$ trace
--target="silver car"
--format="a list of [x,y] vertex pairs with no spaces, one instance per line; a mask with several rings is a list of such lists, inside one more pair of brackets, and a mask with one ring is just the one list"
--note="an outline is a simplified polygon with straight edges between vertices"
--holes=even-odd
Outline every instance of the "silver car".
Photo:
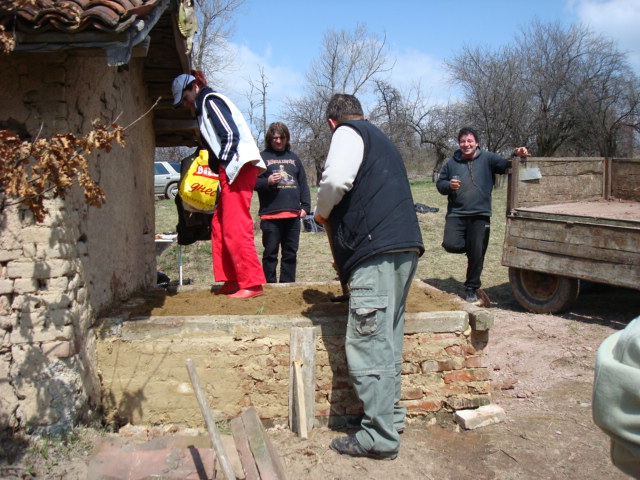
[[174,199],[177,195],[179,186],[181,165],[179,162],[157,161],[154,164],[154,194],[160,196],[164,196],[170,199]]

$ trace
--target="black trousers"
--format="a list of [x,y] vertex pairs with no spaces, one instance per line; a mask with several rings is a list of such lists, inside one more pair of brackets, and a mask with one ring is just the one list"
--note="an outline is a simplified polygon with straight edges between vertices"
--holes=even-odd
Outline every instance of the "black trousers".
[[482,273],[485,255],[487,249],[490,232],[490,217],[484,216],[470,216],[466,217],[446,217],[442,247],[449,253],[465,253],[467,257],[468,261],[466,276],[465,287],[475,289],[480,288],[481,284],[480,278]]
[[262,260],[262,264],[265,277],[268,283],[277,283],[276,271],[278,260],[278,254],[281,248],[280,283],[295,282],[297,254],[299,245],[300,229],[301,222],[299,217],[291,218],[269,220],[261,220],[260,225],[262,232],[262,242],[264,249]]

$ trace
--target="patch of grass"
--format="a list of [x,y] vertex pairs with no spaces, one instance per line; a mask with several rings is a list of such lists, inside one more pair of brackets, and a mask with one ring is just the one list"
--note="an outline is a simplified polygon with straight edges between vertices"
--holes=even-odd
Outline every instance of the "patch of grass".
[[[410,180],[414,202],[439,208],[438,212],[418,213],[424,243],[426,251],[420,260],[416,277],[429,283],[442,290],[453,293],[459,293],[465,278],[467,261],[466,256],[446,253],[441,246],[446,210],[447,198],[436,191],[435,184],[427,177]],[[504,237],[506,201],[506,187],[494,189],[490,242],[487,252],[482,280],[484,289],[488,290],[491,298],[499,301],[510,297],[507,268],[501,265],[502,247]],[[332,265],[332,258],[325,233],[306,233],[302,232],[298,254],[297,282],[324,282],[338,280]],[[197,242],[192,245],[182,247],[183,265],[183,278],[189,278],[193,284],[209,285],[214,282],[211,261],[211,242]],[[177,221],[177,211],[173,200],[158,200],[156,204],[156,233],[174,232]],[[175,244],[157,257],[158,269],[175,281],[178,277],[178,250]],[[258,197],[254,194],[251,209],[253,218],[256,249],[260,259],[263,251],[258,214]],[[311,188],[312,206],[315,202],[316,187]]]
[[82,458],[87,459],[93,448],[93,441],[95,437],[103,434],[106,430],[92,426],[76,427],[58,436],[41,436],[7,430],[0,434],[0,478],[63,478],[59,472],[67,472],[67,463]]

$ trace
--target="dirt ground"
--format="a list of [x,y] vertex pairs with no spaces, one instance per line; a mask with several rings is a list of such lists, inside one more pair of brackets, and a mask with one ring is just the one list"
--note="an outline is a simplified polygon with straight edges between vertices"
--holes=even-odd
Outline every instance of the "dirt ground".
[[[269,429],[269,435],[282,457],[289,479],[440,479],[444,480],[523,479],[629,479],[610,464],[607,438],[593,423],[591,417],[591,394],[594,358],[601,341],[640,314],[640,293],[633,291],[596,286],[581,295],[570,312],[560,315],[542,315],[526,313],[510,299],[500,301],[493,309],[495,324],[490,334],[489,350],[494,402],[506,410],[506,422],[470,431],[461,431],[450,418],[410,419],[403,435],[400,454],[396,460],[387,462],[338,456],[327,447],[331,439],[346,433],[322,427],[313,429],[308,440],[299,439],[284,428]],[[41,444],[14,438],[10,449],[4,444],[0,454],[0,478],[48,478],[87,479],[92,440],[105,435],[98,430],[84,429],[72,447],[65,443],[59,447],[49,444],[46,456]]]
[[[218,285],[209,290],[204,290],[200,287],[185,287],[177,293],[161,289],[146,293],[141,297],[134,298],[125,304],[120,310],[128,310],[132,316],[159,316],[216,315],[222,312],[226,315],[288,315],[329,316],[346,315],[348,306],[347,300],[339,301],[343,293],[338,282],[334,284],[266,284],[264,295],[246,300],[231,299],[223,295],[212,294]],[[460,310],[459,297],[441,291],[421,282],[416,282],[410,292],[407,302],[407,312],[428,312]]]
[[560,315],[527,314],[510,299],[494,308],[495,324],[491,332],[488,352],[492,369],[493,401],[506,411],[506,422],[470,431],[462,431],[449,419],[440,419],[436,422],[414,419],[403,434],[400,454],[396,461],[388,462],[342,457],[327,449],[330,439],[345,433],[322,428],[313,431],[308,441],[299,440],[286,430],[273,432],[273,437],[292,478],[319,479],[448,479],[452,480],[509,479],[618,479],[629,478],[610,464],[608,438],[592,423],[591,402],[594,358],[598,347],[602,340],[640,314],[640,293],[633,291],[596,286],[580,297],[571,312]]

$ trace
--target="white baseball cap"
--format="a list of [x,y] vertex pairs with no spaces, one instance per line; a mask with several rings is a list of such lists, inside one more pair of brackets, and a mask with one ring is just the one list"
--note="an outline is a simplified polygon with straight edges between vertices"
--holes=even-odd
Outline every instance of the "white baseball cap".
[[172,83],[172,92],[174,99],[173,106],[178,107],[182,101],[184,89],[192,82],[195,81],[195,77],[191,75],[187,74],[181,74],[174,79]]

